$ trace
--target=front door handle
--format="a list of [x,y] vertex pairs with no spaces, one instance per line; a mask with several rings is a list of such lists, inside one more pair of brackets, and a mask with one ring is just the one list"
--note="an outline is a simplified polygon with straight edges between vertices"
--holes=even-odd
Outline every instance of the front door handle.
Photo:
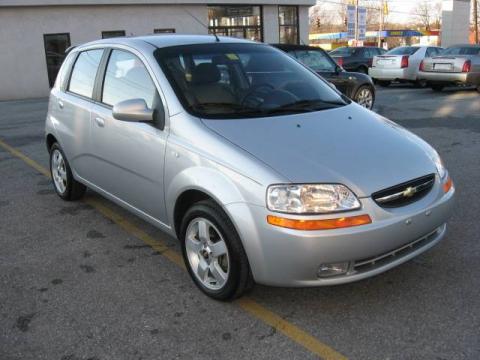
[[64,104],[62,100],[59,100],[58,103],[60,109],[63,109],[64,108]]
[[95,121],[99,127],[104,127],[105,123],[105,120],[103,118],[99,117],[95,117]]

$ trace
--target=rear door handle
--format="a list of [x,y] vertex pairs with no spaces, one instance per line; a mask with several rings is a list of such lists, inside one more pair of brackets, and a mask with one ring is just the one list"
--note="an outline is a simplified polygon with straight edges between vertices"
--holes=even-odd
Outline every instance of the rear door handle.
[[105,120],[103,118],[99,117],[95,117],[95,121],[99,127],[104,127],[105,123]]
[[63,101],[59,100],[58,103],[60,109],[63,109],[64,108],[64,104]]

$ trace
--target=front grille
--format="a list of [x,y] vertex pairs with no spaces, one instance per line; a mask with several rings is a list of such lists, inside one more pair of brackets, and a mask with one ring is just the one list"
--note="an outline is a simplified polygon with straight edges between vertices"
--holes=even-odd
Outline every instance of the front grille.
[[435,240],[440,233],[444,230],[444,224],[441,227],[430,233],[412,242],[406,244],[398,248],[388,252],[372,257],[355,261],[353,265],[353,269],[355,273],[358,273],[370,271],[389,263],[393,261],[394,259],[403,257],[427,245],[431,242]]
[[427,195],[434,185],[435,179],[435,174],[431,174],[385,189],[372,194],[373,199],[379,206],[389,208],[404,206],[412,203]]

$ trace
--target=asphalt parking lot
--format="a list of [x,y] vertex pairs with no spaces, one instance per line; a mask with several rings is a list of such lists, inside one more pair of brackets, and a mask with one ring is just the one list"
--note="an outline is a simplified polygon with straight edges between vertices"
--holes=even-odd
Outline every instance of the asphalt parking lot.
[[195,287],[178,260],[179,249],[175,240],[90,191],[83,202],[65,203],[58,198],[44,173],[49,163],[44,141],[43,126],[47,108],[45,99],[0,103],[0,359],[96,360],[113,359],[309,359],[321,357],[328,359],[480,359],[480,203],[480,93],[468,90],[453,90],[435,93],[428,89],[414,89],[407,86],[378,89],[376,111],[408,128],[435,146],[446,163],[457,188],[456,208],[450,221],[447,236],[439,245],[410,262],[372,279],[342,286],[307,289],[288,289],[257,286],[246,299],[230,303],[218,303],[204,296]]

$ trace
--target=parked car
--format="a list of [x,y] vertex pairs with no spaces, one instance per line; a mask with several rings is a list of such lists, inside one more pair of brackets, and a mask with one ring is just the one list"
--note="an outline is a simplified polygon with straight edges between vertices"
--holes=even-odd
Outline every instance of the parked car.
[[362,106],[372,110],[375,100],[375,87],[370,77],[364,74],[351,72],[346,71],[341,67],[321,48],[302,45],[273,44],[273,46],[286,52],[304,64],[309,67],[335,86],[338,90]]
[[480,92],[480,45],[456,45],[446,49],[437,56],[430,57],[423,60],[420,66],[419,78],[428,82],[434,91],[442,91],[444,87],[453,85],[466,86],[476,86]]
[[[51,92],[45,130],[54,190],[64,200],[80,199],[88,187],[173,236],[179,239],[186,267],[196,285],[206,294],[216,299],[225,300],[239,296],[255,282],[274,286],[316,286],[338,284],[359,280],[384,272],[422,253],[440,241],[444,234],[455,191],[448,173],[436,151],[424,141],[396,124],[358,105],[331,88],[326,81],[285,53],[270,46],[245,40],[214,36],[164,35],[99,40],[75,48],[68,54]],[[273,65],[264,71],[261,64]]]
[[339,65],[348,71],[358,72],[368,74],[368,70],[372,65],[372,63],[374,56],[385,54],[386,50],[385,49],[376,47],[340,47],[330,52],[330,54],[337,63]]
[[428,46],[402,46],[391,50],[382,55],[374,57],[372,66],[369,70],[369,75],[380,85],[385,87],[390,85],[391,81],[404,82],[410,82],[415,84],[420,87],[426,86],[426,81],[418,79],[419,67],[422,60],[426,57],[431,57],[440,53],[443,49],[438,47]]

